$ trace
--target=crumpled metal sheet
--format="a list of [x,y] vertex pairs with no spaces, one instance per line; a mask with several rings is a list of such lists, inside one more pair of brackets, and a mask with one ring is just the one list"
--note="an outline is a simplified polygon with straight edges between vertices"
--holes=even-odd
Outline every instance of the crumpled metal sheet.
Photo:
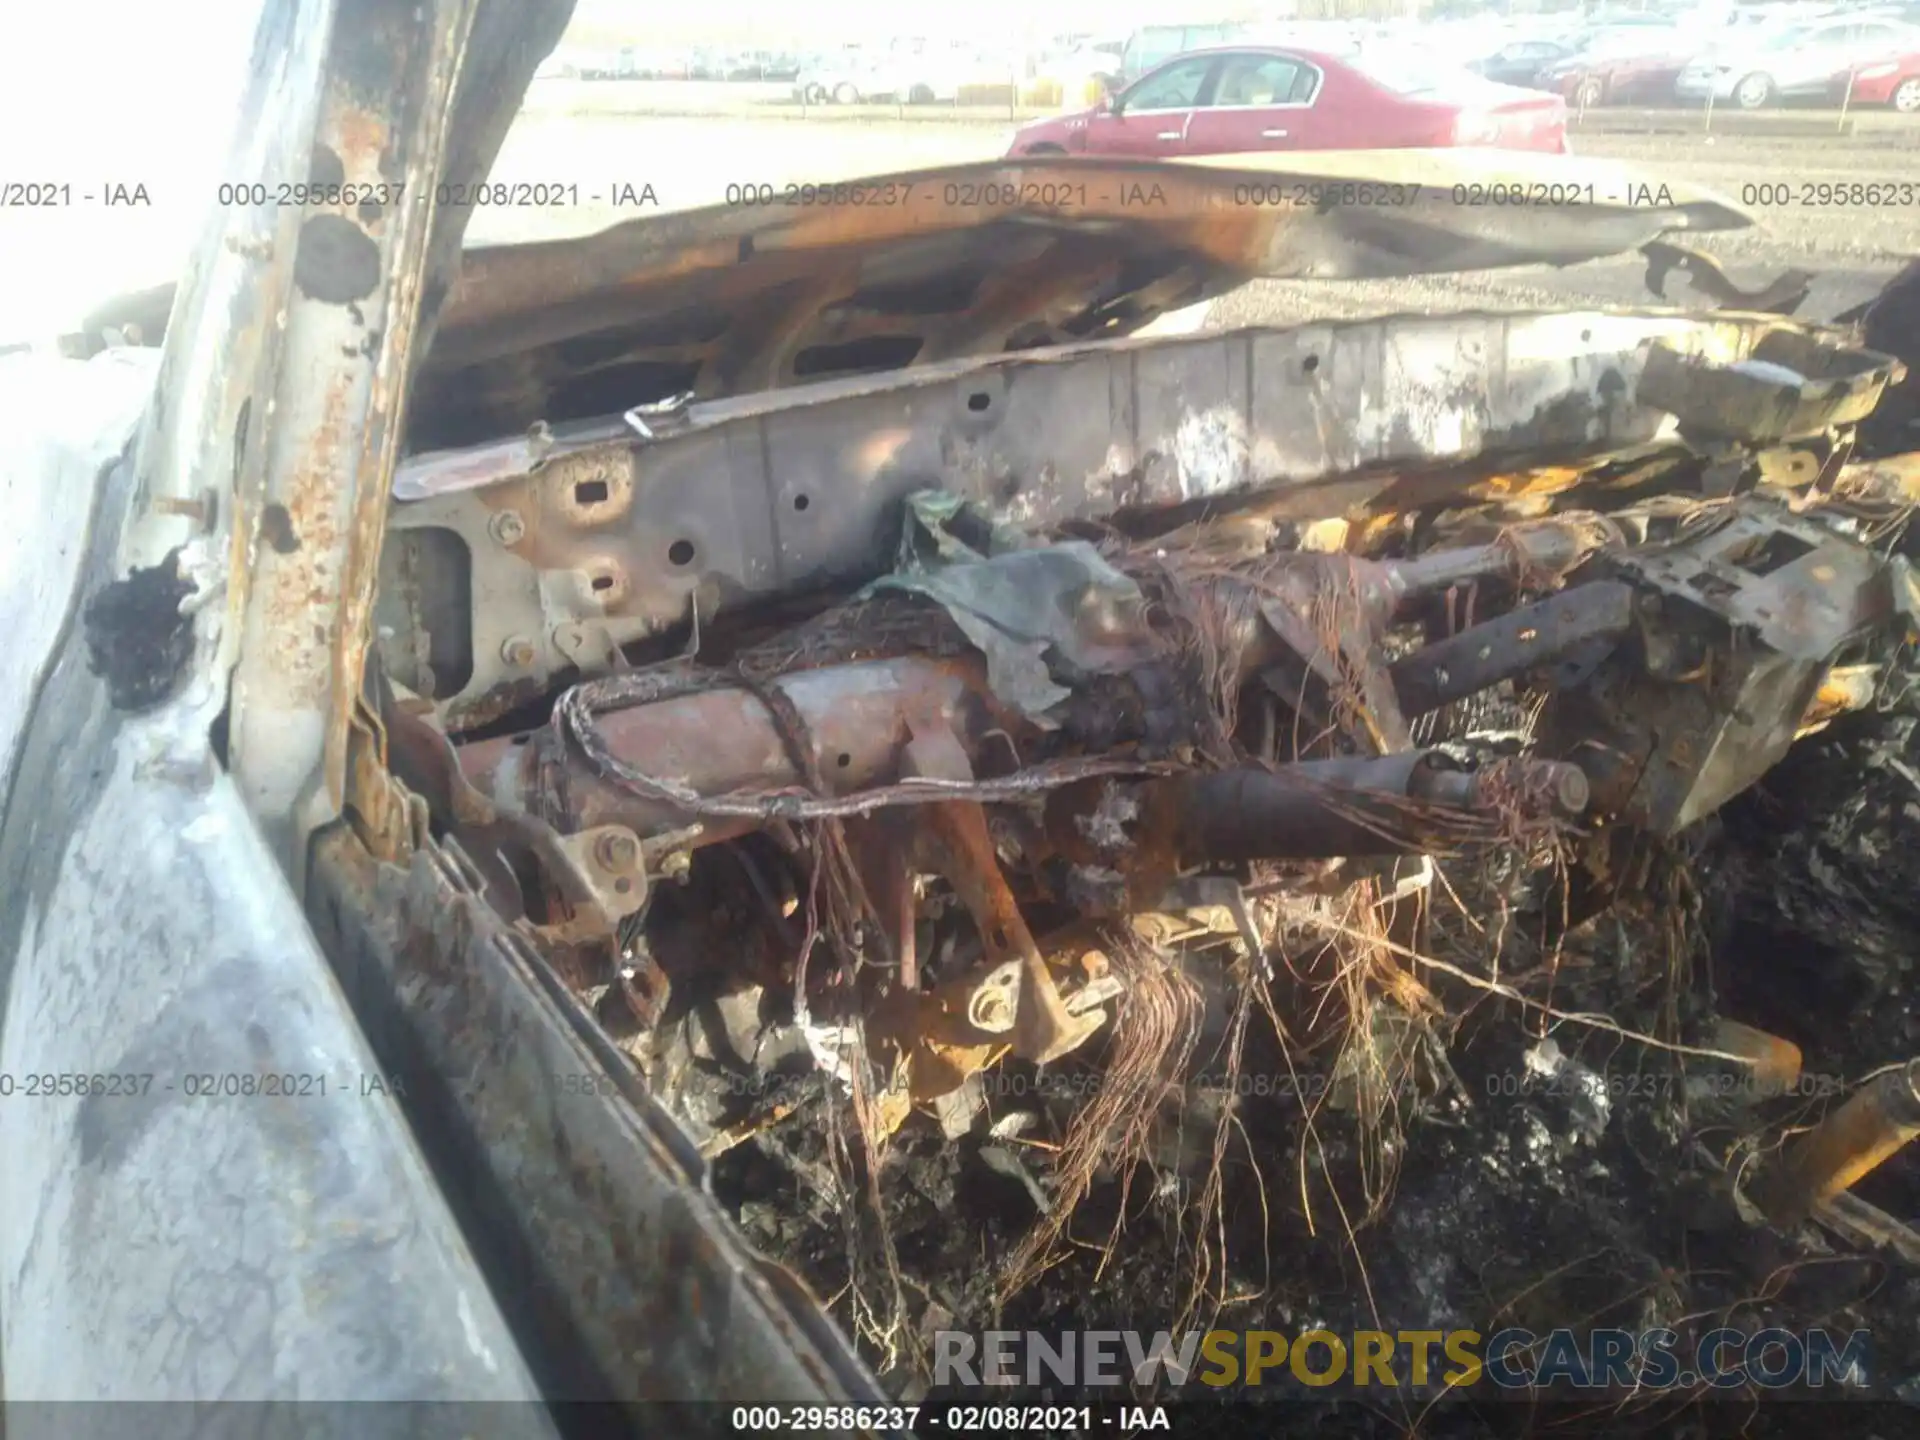
[[[1093,158],[1002,160],[848,181],[848,203],[716,207],[637,219],[578,240],[471,250],[416,398],[415,433],[421,444],[461,444],[530,424],[603,414],[686,390],[703,399],[1016,348],[1130,334],[1165,312],[1214,297],[1253,277],[1380,278],[1536,263],[1569,264],[1635,248],[1663,232],[1742,228],[1749,220],[1718,195],[1565,157],[1454,150],[1214,157],[1198,163]],[[1490,197],[1549,183],[1593,198],[1593,204],[1495,204]]]
[[1113,643],[1118,634],[1144,635],[1144,598],[1137,584],[1106,561],[1092,545],[1074,540],[1038,548],[1004,548],[1004,533],[985,555],[954,534],[950,527],[966,508],[960,498],[944,492],[924,492],[908,498],[900,570],[871,584],[864,593],[892,590],[921,594],[939,603],[986,660],[989,686],[998,697],[1045,728],[1054,725],[1047,712],[1071,697],[1072,691],[1054,682],[1046,658],[1051,651],[1086,673],[1111,673],[1140,657],[1137,647]]
[[[690,391],[702,400],[1013,349],[1132,334],[1162,314],[1219,295],[1254,277],[1378,278],[1538,263],[1568,264],[1631,250],[1665,232],[1742,228],[1751,221],[1714,192],[1577,157],[1451,150],[1213,157],[1179,162],[1094,158],[1000,160],[888,175],[823,188],[819,203],[721,206],[643,217],[578,239],[469,249],[419,377],[410,417],[415,448],[469,444],[544,421],[561,424]],[[87,319],[88,333],[133,320],[150,339],[165,327],[171,286],[110,304]],[[1592,197],[1591,203],[1494,203],[1493,196],[1538,193]]]

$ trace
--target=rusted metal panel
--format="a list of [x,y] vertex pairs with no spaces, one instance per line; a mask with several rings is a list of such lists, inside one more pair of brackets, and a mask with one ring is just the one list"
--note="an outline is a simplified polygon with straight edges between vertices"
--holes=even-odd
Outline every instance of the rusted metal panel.
[[1133,508],[1249,499],[1276,514],[1331,515],[1424,483],[1421,503],[1496,495],[1499,484],[1458,463],[1511,452],[1513,465],[1674,444],[1671,417],[1632,398],[1651,341],[1724,365],[1744,359],[1784,322],[1768,317],[1690,317],[1666,311],[1412,317],[1069,348],[804,387],[771,395],[693,406],[648,441],[635,436],[564,444],[529,472],[518,449],[410,461],[395,484],[403,499],[421,495],[455,467],[469,488],[497,461],[497,482],[396,506],[383,583],[399,603],[399,571],[443,600],[396,616],[395,634],[414,634],[431,614],[437,641],[471,658],[426,675],[417,657],[389,647],[384,657],[394,677],[437,700],[456,727],[499,714],[505,701],[560,671],[681,622],[696,601],[702,617],[754,599],[876,573],[887,565],[898,504],[916,489],[946,489],[985,505],[1003,520],[1036,527]]
[[230,727],[232,770],[270,838],[287,854],[289,872],[300,884],[305,837],[340,813],[345,790],[350,720],[359,691],[376,573],[434,212],[428,197],[443,160],[449,100],[478,0],[406,8],[376,0],[344,0],[334,21],[333,48],[320,98],[307,179],[316,186],[353,186],[338,205],[313,204],[303,212],[292,258],[294,290],[286,299],[280,368],[273,394],[261,532],[234,679]]
[[180,283],[136,298],[135,308],[151,344],[168,334],[151,408],[134,443],[139,485],[119,555],[122,568],[152,567],[177,548],[196,585],[194,673],[206,683],[226,675],[238,655],[261,516],[267,408],[280,362],[280,319],[292,286],[299,211],[267,202],[283,185],[306,180],[319,90],[334,13],[333,3],[258,5],[255,49],[223,174],[257,180],[262,203],[220,206],[209,218]]
[[1776,331],[1760,341],[1748,363],[1731,367],[1709,368],[1660,346],[1654,346],[1641,377],[1638,398],[1674,413],[1686,436],[1703,441],[1730,439],[1773,442],[1816,435],[1838,426],[1855,424],[1874,411],[1888,385],[1904,377],[1904,367],[1894,357],[1791,331]]

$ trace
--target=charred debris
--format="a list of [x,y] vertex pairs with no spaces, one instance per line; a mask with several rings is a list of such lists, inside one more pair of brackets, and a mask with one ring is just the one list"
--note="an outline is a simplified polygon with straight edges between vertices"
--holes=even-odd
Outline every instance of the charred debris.
[[[1398,455],[1339,438],[1320,465],[1263,460],[1261,425],[1187,397],[1157,443],[1136,396],[1127,421],[1015,407],[1017,385],[1060,382],[1074,357],[927,381],[908,371],[782,402],[648,406],[612,435],[552,436],[403,471],[382,577],[377,735],[386,766],[426,810],[411,821],[362,784],[354,821],[377,854],[412,822],[465,852],[484,892],[698,1147],[749,1239],[807,1281],[900,1391],[918,1386],[934,1329],[990,1326],[1588,1324],[1829,1323],[1915,1293],[1920,1187],[1894,1154],[1920,1127],[1912,1004],[1915,588],[1907,528],[1920,480],[1904,366],[1843,331],[1748,315],[1677,327],[1671,312],[1593,341],[1602,358],[1538,397],[1532,430],[1483,423],[1484,444],[1406,443],[1423,395],[1399,394]],[[1025,418],[1025,472],[998,464],[960,413],[921,454],[913,415],[888,428],[871,408],[935,386]],[[723,509],[764,483],[776,524],[766,562],[727,547]],[[1920,1368],[1912,1322],[1877,1321],[1887,1386]],[[802,430],[826,451],[869,455],[863,490],[837,495]],[[1338,355],[1325,334],[1280,338],[1292,386],[1321,384],[1290,345]],[[793,530],[843,502],[856,512],[837,530]]]

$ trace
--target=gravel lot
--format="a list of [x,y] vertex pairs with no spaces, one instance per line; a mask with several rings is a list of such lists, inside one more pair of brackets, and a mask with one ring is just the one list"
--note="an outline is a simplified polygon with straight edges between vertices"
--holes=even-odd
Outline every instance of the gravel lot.
[[[579,204],[476,214],[470,234],[477,240],[549,238],[591,230],[644,212],[611,204],[617,184],[652,185],[660,207],[671,209],[721,202],[729,184],[821,181],[989,158],[1003,153],[1014,126],[1004,111],[956,112],[919,108],[816,109],[805,115],[766,103],[779,87],[543,82],[508,140],[495,177],[577,186]],[[1575,133],[1577,151],[1639,164],[1652,179],[1680,178],[1711,186],[1741,204],[1744,186],[1786,183],[1796,201],[1802,182],[1920,182],[1920,118],[1865,111],[1841,134],[1837,116],[1814,111],[1716,116],[1709,134],[1700,115],[1676,111],[1593,111]],[[1205,319],[1210,324],[1288,323],[1315,316],[1348,316],[1389,311],[1658,303],[1642,285],[1644,263],[1630,257],[1557,270],[1541,267],[1392,282],[1256,282],[1213,304]],[[1754,286],[1793,265],[1819,274],[1804,314],[1823,318],[1867,299],[1920,243],[1920,206],[1746,203],[1758,223],[1754,230],[1710,237],[1703,246],[1726,261],[1735,280]],[[1688,303],[1680,280],[1676,303]]]

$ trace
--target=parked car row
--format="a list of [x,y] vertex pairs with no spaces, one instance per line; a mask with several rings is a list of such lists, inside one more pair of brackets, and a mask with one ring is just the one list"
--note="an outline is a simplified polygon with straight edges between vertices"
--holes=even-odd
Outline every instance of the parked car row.
[[1472,63],[1472,68],[1488,78],[1556,93],[1580,108],[1611,103],[1714,103],[1753,109],[1795,98],[1887,105],[1904,112],[1920,112],[1920,28],[1901,11],[1876,12],[1856,10],[1816,18],[1709,27],[1675,24],[1611,25],[1550,39],[1519,39]]
[[[900,39],[884,45],[848,45],[831,54],[814,57],[803,64],[793,82],[793,98],[807,104],[853,104],[879,100],[907,103],[956,102],[965,87],[997,85],[1028,79],[1034,73],[1034,62],[1016,52],[919,39]],[[1102,55],[1104,60],[1117,70],[1115,57]]]
[[562,47],[537,71],[537,77],[594,80],[666,80],[791,81],[800,71],[799,57],[767,50],[727,51],[704,49],[681,51],[627,47],[600,50]]

